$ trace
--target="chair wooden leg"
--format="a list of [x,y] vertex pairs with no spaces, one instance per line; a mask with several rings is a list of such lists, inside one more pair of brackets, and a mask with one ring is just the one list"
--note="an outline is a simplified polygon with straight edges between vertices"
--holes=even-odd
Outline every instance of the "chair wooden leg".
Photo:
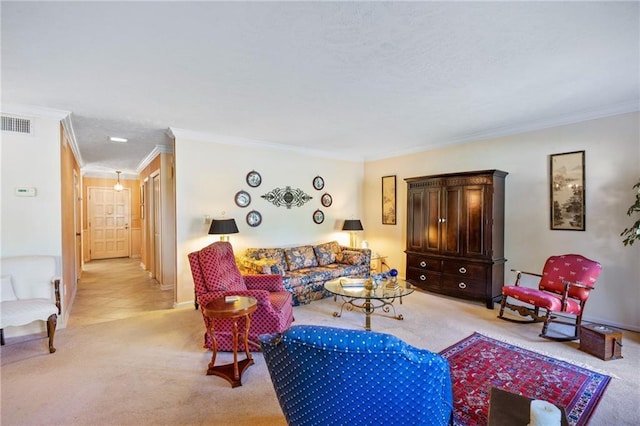
[[49,349],[50,353],[54,353],[56,350],[53,344],[54,337],[57,324],[57,314],[53,314],[48,318],[47,323],[47,332],[49,339]]
[[501,318],[503,317],[506,301],[506,296],[503,295],[501,300],[500,309],[498,317]]
[[5,345],[4,330],[2,329],[0,329],[0,345]]

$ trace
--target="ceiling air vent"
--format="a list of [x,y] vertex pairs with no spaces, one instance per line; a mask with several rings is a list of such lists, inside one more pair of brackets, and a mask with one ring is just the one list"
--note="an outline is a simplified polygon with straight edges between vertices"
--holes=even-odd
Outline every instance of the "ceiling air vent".
[[27,119],[8,116],[1,116],[1,126],[2,131],[6,131],[27,134],[31,134],[32,130],[31,124],[31,120]]

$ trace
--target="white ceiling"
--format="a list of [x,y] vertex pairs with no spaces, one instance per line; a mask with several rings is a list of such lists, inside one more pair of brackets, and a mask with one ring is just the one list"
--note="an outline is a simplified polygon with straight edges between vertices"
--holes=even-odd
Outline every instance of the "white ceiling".
[[[419,151],[465,141],[520,132],[640,109],[640,2],[116,2],[2,2],[2,104],[29,105],[70,111],[84,170],[124,170],[132,173],[156,145],[169,145],[168,128],[213,134],[219,141],[249,140],[326,152],[337,156],[368,160]],[[106,139],[112,135],[130,138],[126,145],[111,143]]]

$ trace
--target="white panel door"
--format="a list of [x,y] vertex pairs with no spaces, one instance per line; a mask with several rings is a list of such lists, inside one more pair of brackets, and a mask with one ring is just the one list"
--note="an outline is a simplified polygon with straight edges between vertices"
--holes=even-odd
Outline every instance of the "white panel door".
[[130,215],[130,195],[128,187],[119,192],[111,188],[89,187],[89,214],[90,220],[89,224],[91,236],[91,259],[99,259],[123,257],[128,257],[130,253],[130,229],[129,225]]

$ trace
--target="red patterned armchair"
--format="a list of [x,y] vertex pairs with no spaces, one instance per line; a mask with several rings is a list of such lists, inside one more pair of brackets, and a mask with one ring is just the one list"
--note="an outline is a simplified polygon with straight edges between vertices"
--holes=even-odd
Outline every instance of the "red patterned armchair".
[[[282,332],[288,328],[293,321],[292,295],[283,288],[281,275],[241,275],[236,264],[232,247],[229,242],[216,242],[196,252],[188,254],[198,305],[204,306],[213,299],[230,295],[252,296],[257,299],[258,309],[252,314],[249,339],[257,344],[249,350],[259,350],[258,336],[262,334]],[[233,351],[232,326],[231,319],[219,319],[214,322],[218,350],[227,351]],[[205,346],[212,349],[212,342],[210,336],[204,331]],[[203,315],[206,330],[211,319]],[[244,345],[240,343],[239,349],[244,351]],[[245,327],[241,320],[238,326]]]
[[[563,341],[575,340],[579,338],[579,330],[585,305],[601,271],[601,265],[597,262],[576,254],[568,254],[557,256],[552,256],[547,259],[541,274],[512,270],[517,273],[515,285],[503,287],[499,318],[510,321],[523,323],[538,322],[544,322],[540,336],[549,339]],[[552,336],[548,334],[548,329],[551,322],[571,325],[575,330],[573,336]],[[540,277],[537,289],[519,285],[523,274]],[[504,316],[505,307],[516,311],[523,316],[530,316],[532,320],[519,320]],[[509,298],[516,300],[521,303],[510,303]]]

